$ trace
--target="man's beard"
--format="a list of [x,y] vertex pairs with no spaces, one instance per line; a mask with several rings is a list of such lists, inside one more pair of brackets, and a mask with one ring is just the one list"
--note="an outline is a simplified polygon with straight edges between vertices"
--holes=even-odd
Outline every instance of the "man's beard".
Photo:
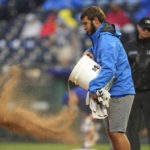
[[96,32],[96,29],[92,21],[91,23],[91,35]]

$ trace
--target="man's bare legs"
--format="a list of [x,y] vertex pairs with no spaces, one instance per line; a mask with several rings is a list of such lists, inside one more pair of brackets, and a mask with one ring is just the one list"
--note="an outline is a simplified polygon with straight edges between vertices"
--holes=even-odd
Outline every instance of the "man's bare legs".
[[128,139],[125,134],[126,133],[116,132],[111,132],[108,130],[107,129],[107,133],[108,135],[110,140],[113,147],[113,150],[130,150],[130,144]]

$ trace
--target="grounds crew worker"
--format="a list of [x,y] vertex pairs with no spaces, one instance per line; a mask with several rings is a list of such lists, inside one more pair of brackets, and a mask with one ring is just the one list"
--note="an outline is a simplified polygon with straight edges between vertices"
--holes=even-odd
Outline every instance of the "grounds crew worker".
[[[97,6],[92,6],[87,8],[82,12],[81,17],[81,21],[84,29],[87,33],[88,36],[91,40],[93,45],[83,55],[88,55],[93,58],[95,62],[101,66],[101,70],[97,77],[90,81],[88,90],[92,99],[98,100],[98,96],[101,95],[102,98],[107,97],[106,91],[104,88],[107,83],[115,76],[115,79],[109,92],[111,94],[111,98],[109,102],[108,113],[108,117],[104,119],[107,131],[108,136],[110,140],[114,150],[130,150],[130,144],[125,134],[128,120],[135,93],[134,86],[131,74],[131,70],[126,53],[122,44],[119,38],[120,38],[121,34],[117,28],[113,25],[105,21],[105,15],[103,11]],[[97,91],[101,94],[97,95]]]
[[137,34],[136,38],[128,42],[127,41],[126,48],[127,52],[132,69],[133,75],[134,85],[135,83],[136,94],[132,109],[128,123],[127,134],[131,144],[131,150],[140,150],[140,141],[139,132],[141,128],[143,122],[143,118],[144,118],[146,127],[148,132],[149,141],[150,143],[150,17],[145,17],[141,19],[137,25]]

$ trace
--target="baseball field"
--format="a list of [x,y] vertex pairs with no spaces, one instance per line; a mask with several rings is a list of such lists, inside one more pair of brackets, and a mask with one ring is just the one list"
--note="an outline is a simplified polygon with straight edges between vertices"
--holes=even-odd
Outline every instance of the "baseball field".
[[[81,146],[79,145],[80,146],[75,146],[66,144],[54,143],[0,143],[0,150],[75,150],[79,148]],[[110,145],[108,144],[97,144],[97,145],[93,147],[93,149],[100,150],[110,150]],[[148,145],[142,145],[141,150],[149,150],[149,149]]]

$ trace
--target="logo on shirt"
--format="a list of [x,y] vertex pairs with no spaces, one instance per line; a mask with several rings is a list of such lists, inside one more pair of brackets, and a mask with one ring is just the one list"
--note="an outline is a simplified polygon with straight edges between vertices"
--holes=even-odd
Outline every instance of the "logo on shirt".
[[128,53],[129,56],[136,55],[138,54],[138,50],[133,50],[129,52]]
[[149,55],[150,55],[150,50],[146,50],[146,54]]

